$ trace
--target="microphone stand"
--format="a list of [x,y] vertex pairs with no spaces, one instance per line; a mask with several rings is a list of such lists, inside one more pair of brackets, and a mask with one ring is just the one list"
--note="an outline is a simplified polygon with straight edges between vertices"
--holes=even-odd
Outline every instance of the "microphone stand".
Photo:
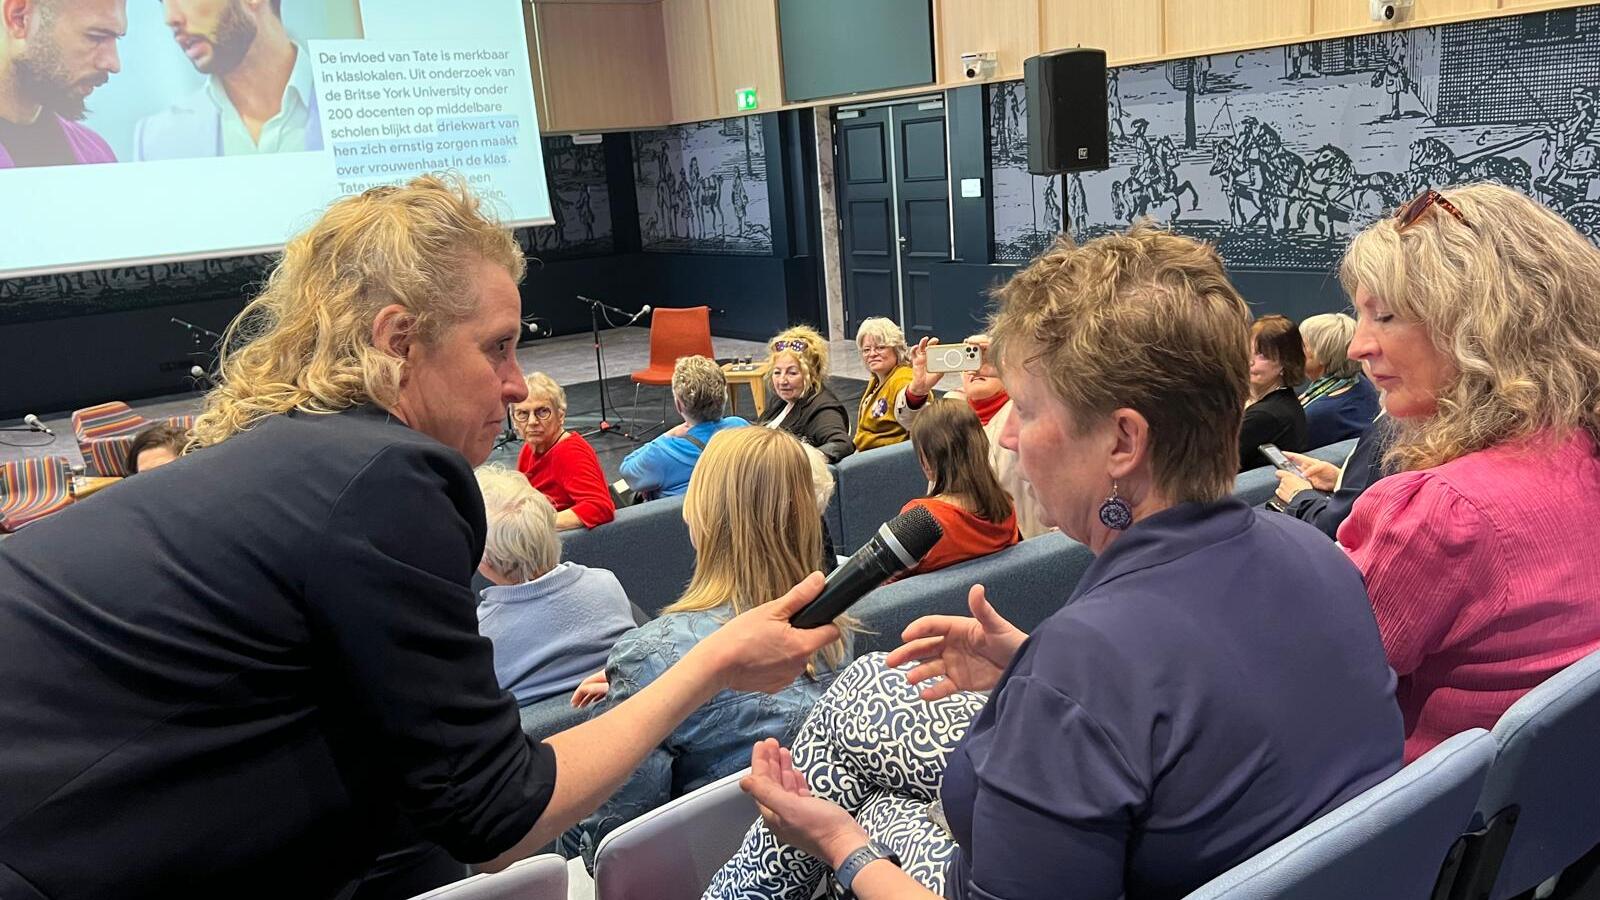
[[586,438],[599,435],[616,435],[637,443],[637,438],[616,423],[611,422],[607,414],[608,392],[603,356],[603,346],[600,335],[599,322],[602,311],[630,317],[627,324],[631,324],[643,315],[643,310],[631,314],[597,300],[575,294],[577,299],[588,304],[591,311],[591,331],[596,363],[600,397],[600,418],[596,427],[579,435]]

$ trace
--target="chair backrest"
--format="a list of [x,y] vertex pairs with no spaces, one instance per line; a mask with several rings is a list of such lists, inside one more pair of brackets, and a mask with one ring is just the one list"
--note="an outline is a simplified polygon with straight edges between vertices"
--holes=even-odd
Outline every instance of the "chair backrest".
[[[1278,485],[1274,467],[1266,466],[1242,472],[1237,476],[1234,495],[1251,506],[1258,506],[1270,499],[1276,491]],[[1356,441],[1351,439],[1308,451],[1305,455],[1330,463],[1336,466],[1342,466],[1354,448]]]
[[849,555],[870,539],[881,525],[898,514],[906,502],[926,495],[928,483],[911,443],[905,442],[855,453],[837,463],[835,495],[839,502],[840,531],[833,534],[836,548],[841,555]]
[[135,430],[143,426],[146,420],[121,401],[111,401],[75,411],[71,417],[75,435],[79,442]]
[[1031,631],[1062,606],[1094,558],[1088,548],[1055,531],[1022,542],[990,555],[880,587],[858,602],[850,611],[866,631],[855,638],[856,655],[898,647],[904,627],[924,615],[969,615],[967,596],[972,584],[983,583],[989,601],[1006,618],[1024,631]]
[[593,528],[561,532],[563,559],[583,565],[608,569],[616,575],[631,602],[653,617],[681,595],[694,571],[695,555],[683,517],[684,498],[680,496],[619,508],[613,521]]
[[475,875],[416,896],[413,900],[543,900],[568,900],[568,862],[558,854],[544,854],[519,861],[499,873]]
[[713,359],[714,353],[709,322],[709,306],[699,306],[687,308],[657,308],[652,311],[650,334],[650,367],[654,368],[663,366],[669,369],[683,356],[698,355]]
[[596,852],[594,874],[597,900],[698,900],[716,871],[732,857],[758,814],[753,800],[739,788],[739,780],[748,773],[748,769],[706,785],[616,828],[602,840]]
[[1367,900],[1423,900],[1429,897],[1452,845],[1469,824],[1473,805],[1494,759],[1494,740],[1482,729],[1474,729],[1447,740],[1399,772],[1200,887],[1187,900],[1293,898],[1297,900],[1344,900],[1357,897]]
[[44,456],[12,461],[0,465],[0,533],[9,533],[58,511],[74,502],[70,487],[71,474],[69,460],[62,456]]
[[1595,756],[1600,744],[1600,650],[1569,665],[1521,698],[1503,714],[1491,731],[1499,752],[1477,805],[1480,821],[1487,822],[1513,805],[1519,807],[1493,885],[1492,898],[1507,898],[1531,889],[1562,870],[1600,842],[1600,782],[1595,775]]

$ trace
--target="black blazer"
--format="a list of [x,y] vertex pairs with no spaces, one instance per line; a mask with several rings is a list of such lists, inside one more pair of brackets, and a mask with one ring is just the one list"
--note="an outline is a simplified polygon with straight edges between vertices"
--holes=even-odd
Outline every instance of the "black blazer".
[[[819,449],[830,463],[836,463],[853,452],[854,447],[846,410],[841,401],[825,386],[816,392],[795,401],[794,406],[779,427]],[[766,408],[756,424],[764,424],[773,420],[785,407],[784,403],[778,402]]]
[[465,861],[483,861],[509,849],[540,817],[554,788],[554,752],[522,735],[516,703],[496,683],[490,642],[479,635],[469,579],[484,546],[484,513],[471,469],[459,454],[371,407],[334,415],[274,415],[241,435],[119,484],[26,529],[0,546],[0,807],[0,896],[7,898],[226,896],[330,897],[363,872],[402,814],[415,831]]
[[1240,437],[1240,472],[1271,464],[1258,449],[1259,445],[1269,443],[1276,445],[1280,450],[1303,452],[1309,449],[1309,430],[1305,412],[1293,389],[1285,387],[1271,392],[1245,410]]

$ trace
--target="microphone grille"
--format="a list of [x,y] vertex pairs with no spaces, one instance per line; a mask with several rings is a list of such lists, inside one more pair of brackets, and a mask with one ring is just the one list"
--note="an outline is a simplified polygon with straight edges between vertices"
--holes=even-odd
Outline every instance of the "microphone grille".
[[895,538],[907,552],[916,559],[920,559],[927,554],[943,535],[942,528],[934,517],[924,506],[918,505],[899,515],[888,523],[888,528]]

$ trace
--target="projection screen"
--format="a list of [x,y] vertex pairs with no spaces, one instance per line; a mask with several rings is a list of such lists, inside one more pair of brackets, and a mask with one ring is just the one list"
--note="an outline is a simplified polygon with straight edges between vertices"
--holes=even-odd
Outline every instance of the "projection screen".
[[[242,0],[72,0],[24,41],[0,45],[0,70],[21,56],[29,74],[20,101],[39,111],[30,123],[0,122],[0,278],[273,251],[336,198],[431,171],[454,171],[466,178],[507,226],[549,223],[551,213],[535,111],[521,0],[255,0],[253,13]],[[259,116],[263,98],[279,100],[272,118]]]

